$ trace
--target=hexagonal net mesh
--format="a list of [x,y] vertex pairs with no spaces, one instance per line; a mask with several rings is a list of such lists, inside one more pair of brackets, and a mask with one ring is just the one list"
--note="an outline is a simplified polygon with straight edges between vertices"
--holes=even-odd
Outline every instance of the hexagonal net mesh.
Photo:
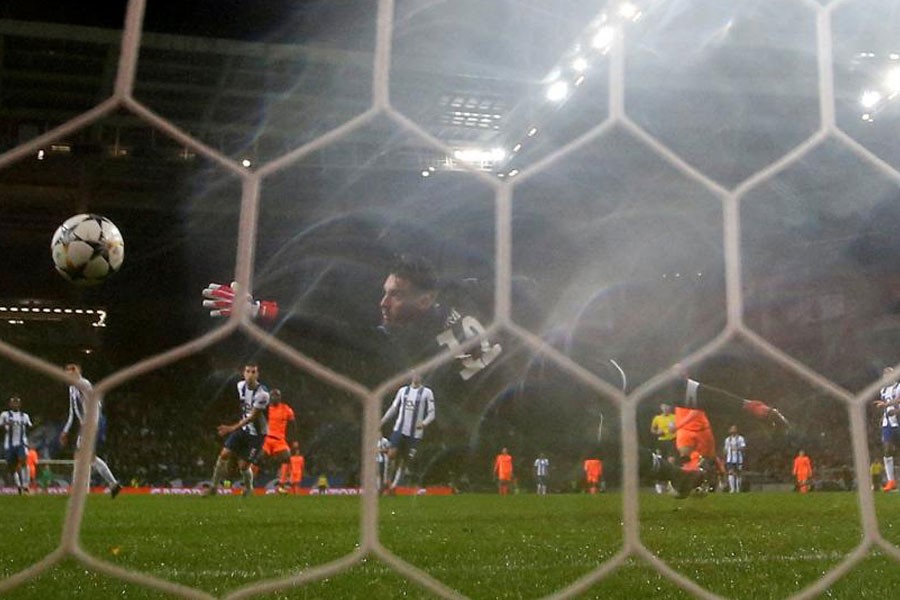
[[[817,129],[773,162],[760,166],[730,189],[696,167],[634,119],[625,100],[629,68],[625,28],[614,24],[608,43],[608,116],[600,122],[588,124],[571,140],[504,180],[471,168],[471,174],[492,191],[496,205],[496,290],[493,332],[503,328],[525,345],[552,354],[535,335],[517,325],[511,316],[512,242],[512,216],[517,190],[585,146],[603,139],[615,128],[647,146],[659,160],[716,198],[722,209],[727,321],[721,333],[699,350],[680,358],[685,365],[699,362],[738,338],[774,363],[845,404],[849,410],[854,466],[859,481],[868,478],[869,457],[866,440],[865,403],[883,382],[874,382],[858,394],[850,393],[771,344],[745,324],[742,278],[741,203],[750,193],[803,160],[829,139],[841,144],[868,167],[894,183],[900,183],[898,171],[839,127],[836,119],[832,35],[837,11],[850,2],[818,3],[811,1],[795,3],[815,17],[819,122]],[[144,105],[134,94],[145,5],[142,0],[132,0],[128,7],[113,95],[67,123],[0,155],[0,169],[121,108],[242,180],[242,192],[236,278],[245,289],[253,289],[253,250],[257,237],[261,182],[351,134],[377,119],[386,119],[418,142],[451,156],[453,150],[392,104],[390,89],[395,6],[393,0],[378,0],[371,106],[369,110],[252,171],[195,138]],[[628,396],[558,355],[559,367],[589,387],[612,398],[621,410],[622,440],[624,546],[619,553],[554,596],[561,598],[575,598],[633,557],[640,557],[665,577],[699,598],[718,597],[671,568],[643,545],[639,532],[637,403],[669,375],[662,372]],[[95,388],[95,400],[132,378],[150,372],[210,346],[238,330],[278,353],[293,365],[363,400],[362,480],[374,481],[375,463],[366,459],[378,436],[381,397],[402,381],[398,376],[372,390],[305,357],[255,325],[238,310],[224,326],[189,343],[140,362],[101,381]],[[346,557],[294,575],[251,585],[228,596],[241,597],[286,589],[323,579],[350,569],[366,556],[374,555],[400,574],[440,597],[457,598],[460,594],[385,548],[379,540],[377,491],[367,487],[363,494],[362,523],[358,548]],[[91,569],[128,582],[186,598],[207,598],[206,593],[144,574],[128,571],[89,554],[78,543],[87,490],[90,453],[81,454],[60,547],[40,562],[0,582],[0,593],[33,579],[66,557],[73,557]],[[900,552],[879,535],[872,492],[866,485],[858,488],[864,535],[859,546],[816,582],[793,597],[814,598],[855,567],[876,547],[900,561]],[[64,382],[63,373],[49,363],[2,342],[0,354],[28,368]],[[451,362],[454,357],[446,352],[429,360],[430,366]],[[87,424],[86,439],[97,425]]]

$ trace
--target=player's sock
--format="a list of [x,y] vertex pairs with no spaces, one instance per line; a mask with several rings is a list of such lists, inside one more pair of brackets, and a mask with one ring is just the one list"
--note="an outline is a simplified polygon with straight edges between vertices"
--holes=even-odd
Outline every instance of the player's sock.
[[673,480],[683,469],[671,463],[659,454],[650,451],[646,449],[642,449],[639,453],[639,475],[653,474],[660,480]]
[[253,492],[253,473],[252,468],[249,467],[242,472],[243,492],[243,496],[250,496]]
[[226,472],[228,461],[219,457],[216,462],[214,468],[212,479],[212,488],[214,489],[218,486],[222,479],[222,475]]
[[17,470],[18,471],[13,471],[13,478],[14,484],[18,489],[19,493],[21,493],[22,487],[22,485],[19,471]]
[[31,481],[30,480],[30,475],[27,465],[20,470],[20,481],[23,488],[27,490],[30,486]]
[[895,480],[895,473],[894,456],[884,456],[883,460],[885,468],[885,473],[888,481],[892,481]]
[[118,482],[105,462],[99,457],[95,456],[93,460],[92,465],[98,473],[107,483],[111,487],[116,486]]
[[405,469],[405,465],[399,464],[396,468],[394,477],[390,487],[394,488],[400,485],[402,481]]
[[390,489],[394,471],[395,471],[395,465],[396,463],[388,458],[386,458],[386,462],[384,466],[384,469],[382,481],[383,489],[388,490]]
[[732,493],[736,492],[736,478],[733,474],[729,474],[731,475],[728,475],[728,481],[729,491]]
[[646,473],[647,468],[659,478],[671,481],[676,493],[677,499],[686,498],[693,490],[701,485],[705,477],[704,472],[699,470],[684,470],[676,466],[658,454],[643,448],[639,455],[639,473]]

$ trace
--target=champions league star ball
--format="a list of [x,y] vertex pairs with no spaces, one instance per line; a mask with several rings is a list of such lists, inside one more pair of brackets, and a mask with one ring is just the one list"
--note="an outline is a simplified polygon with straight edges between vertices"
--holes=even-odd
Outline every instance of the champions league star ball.
[[66,279],[78,285],[87,286],[101,283],[120,268],[124,259],[124,240],[119,230],[114,223],[105,217],[94,214],[79,214],[68,219],[55,231],[51,242],[52,260],[57,271]]

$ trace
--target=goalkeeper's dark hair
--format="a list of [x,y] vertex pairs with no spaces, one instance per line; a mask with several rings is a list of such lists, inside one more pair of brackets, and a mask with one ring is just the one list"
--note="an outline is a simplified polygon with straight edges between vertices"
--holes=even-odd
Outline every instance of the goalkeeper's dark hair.
[[424,257],[407,254],[401,254],[396,256],[390,270],[391,275],[408,280],[418,288],[422,290],[429,291],[436,290],[438,285],[438,278],[436,270],[432,263]]

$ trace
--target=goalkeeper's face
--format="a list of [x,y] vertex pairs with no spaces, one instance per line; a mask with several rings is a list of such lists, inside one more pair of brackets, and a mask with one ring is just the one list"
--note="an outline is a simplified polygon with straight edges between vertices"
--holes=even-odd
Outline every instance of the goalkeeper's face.
[[423,291],[410,281],[402,277],[390,274],[385,281],[383,289],[384,293],[380,305],[384,326],[403,326],[414,320],[430,309],[434,303],[436,295],[435,291]]

